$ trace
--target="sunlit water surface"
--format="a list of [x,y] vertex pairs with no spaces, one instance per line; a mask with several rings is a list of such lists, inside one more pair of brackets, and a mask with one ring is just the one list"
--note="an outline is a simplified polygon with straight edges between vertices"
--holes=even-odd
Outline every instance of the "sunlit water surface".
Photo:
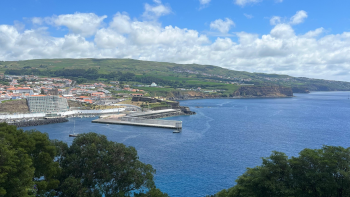
[[156,186],[171,196],[188,197],[197,197],[215,193],[225,188],[233,186],[237,177],[243,173],[247,167],[254,167],[261,164],[261,157],[268,157],[273,150],[284,152],[290,156],[296,156],[303,148],[320,148],[324,145],[329,145],[349,147],[350,143],[350,107],[349,92],[316,92],[309,94],[295,94],[295,98],[267,99],[218,99],[181,101],[181,105],[190,107],[198,115],[173,117],[167,119],[183,121],[183,129],[181,133],[175,135],[171,129],[165,129],[116,125],[109,125],[90,123],[94,118],[75,118],[66,123],[55,124],[24,128],[25,130],[34,128],[42,132],[47,132],[51,139],[58,139],[71,144],[73,139],[67,136],[72,132],[75,119],[75,129],[77,133],[94,132],[106,135],[110,140],[136,147],[141,161],[152,165],[157,171],[155,177]]

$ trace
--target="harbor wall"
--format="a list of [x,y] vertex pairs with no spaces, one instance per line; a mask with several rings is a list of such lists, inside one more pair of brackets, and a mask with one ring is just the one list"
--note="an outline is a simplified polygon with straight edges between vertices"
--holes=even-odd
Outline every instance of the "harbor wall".
[[[63,116],[84,115],[95,115],[99,114],[118,113],[126,110],[123,108],[114,108],[116,109],[98,110],[76,110],[58,113],[56,114]],[[43,118],[47,115],[44,113],[33,113],[31,114],[18,114],[4,115],[0,115],[0,120],[13,119],[19,119],[38,118]]]
[[53,118],[49,119],[44,119],[26,120],[22,120],[22,121],[7,123],[10,125],[14,125],[18,127],[25,127],[34,126],[50,124],[59,123],[68,122],[68,119],[64,118]]

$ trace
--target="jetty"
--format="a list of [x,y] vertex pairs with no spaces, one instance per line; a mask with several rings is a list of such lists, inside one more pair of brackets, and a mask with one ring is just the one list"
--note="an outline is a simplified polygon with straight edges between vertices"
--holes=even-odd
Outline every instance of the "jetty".
[[182,129],[182,121],[168,120],[162,120],[158,118],[172,117],[171,116],[183,115],[182,111],[178,109],[164,109],[166,110],[162,110],[143,112],[136,112],[128,114],[123,114],[108,116],[101,116],[101,118],[96,120],[93,120],[92,123],[113,124],[127,125],[136,126],[140,126],[153,127],[164,128],[175,129],[179,130]]

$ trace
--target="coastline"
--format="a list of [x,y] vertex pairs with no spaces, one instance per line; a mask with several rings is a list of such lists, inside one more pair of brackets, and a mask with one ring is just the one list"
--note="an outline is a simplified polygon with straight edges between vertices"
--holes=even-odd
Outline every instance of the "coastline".
[[244,97],[240,96],[234,97],[214,97],[210,98],[212,97],[200,98],[195,98],[179,99],[174,99],[174,101],[181,101],[192,100],[209,99],[263,99],[280,98],[291,98],[295,97],[294,95],[292,96],[256,96]]

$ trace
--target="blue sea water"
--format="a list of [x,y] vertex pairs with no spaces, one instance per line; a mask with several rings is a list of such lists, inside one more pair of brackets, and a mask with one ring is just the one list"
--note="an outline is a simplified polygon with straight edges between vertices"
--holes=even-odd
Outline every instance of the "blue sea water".
[[309,94],[297,94],[292,98],[262,99],[210,99],[181,101],[181,105],[190,107],[198,115],[173,117],[168,119],[183,121],[183,129],[181,133],[175,134],[169,129],[115,125],[94,124],[90,121],[96,118],[75,118],[66,123],[29,127],[23,129],[35,129],[48,133],[51,139],[59,139],[71,144],[73,139],[67,136],[73,130],[74,120],[77,133],[94,132],[106,135],[110,140],[136,147],[141,161],[152,165],[157,171],[155,177],[156,186],[173,197],[197,197],[213,194],[223,189],[234,186],[236,178],[244,173],[247,167],[254,167],[261,164],[261,157],[268,157],[274,150],[283,152],[290,156],[297,156],[300,151],[305,148],[320,148],[324,145],[350,147],[350,107],[349,92],[314,92]]

